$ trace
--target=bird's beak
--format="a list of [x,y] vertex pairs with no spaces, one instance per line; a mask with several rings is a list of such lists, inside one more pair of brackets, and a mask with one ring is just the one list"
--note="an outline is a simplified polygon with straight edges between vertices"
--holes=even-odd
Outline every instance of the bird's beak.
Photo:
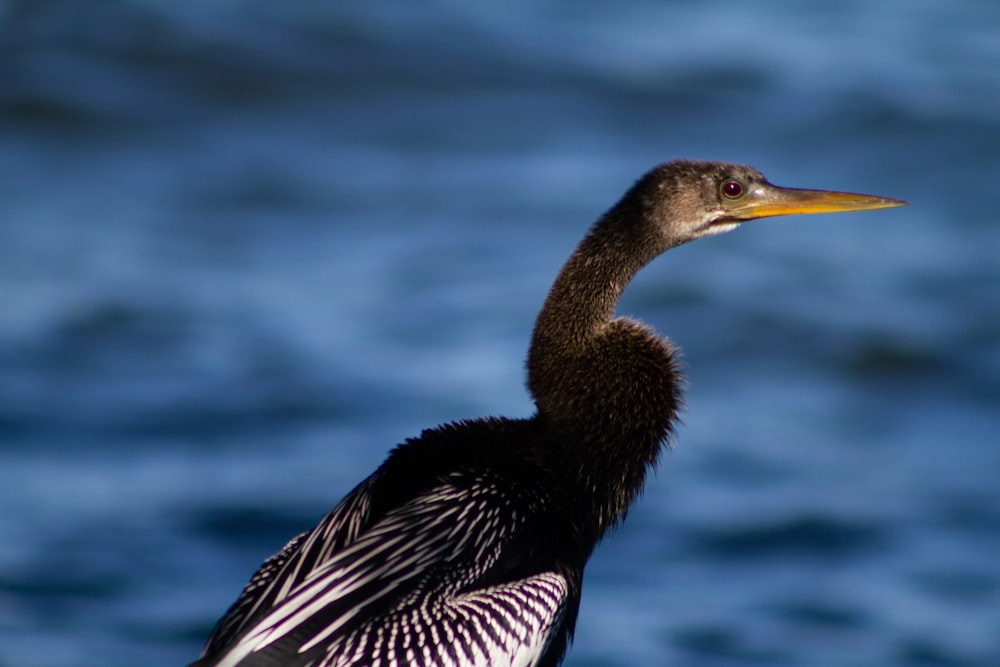
[[783,215],[857,211],[905,206],[908,202],[890,198],[843,192],[786,188],[779,187],[768,184],[762,184],[755,187],[749,192],[744,201],[734,204],[728,211],[733,218],[744,220]]

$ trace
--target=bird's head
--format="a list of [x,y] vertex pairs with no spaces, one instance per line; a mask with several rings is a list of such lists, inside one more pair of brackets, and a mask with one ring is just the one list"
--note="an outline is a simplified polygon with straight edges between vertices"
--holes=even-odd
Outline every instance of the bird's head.
[[730,231],[747,220],[782,215],[856,211],[904,206],[907,202],[890,198],[843,192],[786,188],[773,185],[757,170],[748,166],[728,163],[679,160],[659,165],[638,182],[634,192],[642,193],[643,205],[670,247],[706,236]]

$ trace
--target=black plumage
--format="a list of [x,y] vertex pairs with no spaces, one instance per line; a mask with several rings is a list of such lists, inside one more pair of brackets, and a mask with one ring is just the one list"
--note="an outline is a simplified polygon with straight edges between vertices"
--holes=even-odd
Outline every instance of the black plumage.
[[636,321],[613,317],[622,290],[640,268],[667,249],[700,237],[730,230],[745,220],[772,215],[889,207],[903,202],[862,195],[776,188],[750,167],[720,163],[677,161],[654,168],[594,225],[560,272],[539,315],[527,360],[528,384],[538,412],[527,419],[488,418],[439,426],[396,448],[383,465],[357,487],[311,531],[297,537],[263,565],[210,635],[197,667],[407,665],[558,665],[568,647],[578,612],[584,566],[597,542],[624,517],[675,426],[683,382],[672,345]]

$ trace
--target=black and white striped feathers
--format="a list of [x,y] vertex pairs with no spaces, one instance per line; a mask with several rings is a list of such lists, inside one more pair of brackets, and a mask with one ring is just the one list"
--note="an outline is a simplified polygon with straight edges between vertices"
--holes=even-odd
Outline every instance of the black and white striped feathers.
[[[318,667],[433,665],[474,666],[556,664],[564,651],[577,612],[583,559],[561,556],[567,545],[581,542],[566,520],[564,501],[551,492],[550,472],[512,455],[505,445],[513,437],[532,449],[539,430],[528,421],[492,419],[440,427],[397,449],[382,467],[350,493],[314,530],[294,538],[282,551],[265,562],[209,638],[198,665],[225,667],[256,665],[311,665]],[[455,440],[472,434],[479,444],[464,457],[454,449]]]

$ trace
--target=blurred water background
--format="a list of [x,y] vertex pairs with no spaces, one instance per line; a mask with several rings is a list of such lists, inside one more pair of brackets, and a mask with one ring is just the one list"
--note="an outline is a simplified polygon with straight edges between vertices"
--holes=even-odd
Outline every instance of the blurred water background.
[[690,379],[685,427],[625,527],[599,548],[589,568],[570,666],[1000,666],[1000,36],[1000,5],[982,0],[599,2],[366,2],[179,0],[6,0],[0,4],[0,653],[3,667],[151,667],[186,664],[257,565],[297,532],[309,527],[404,438],[443,421],[490,414],[529,415],[522,366],[533,318],[558,268],[589,224],[651,165],[678,156],[751,162],[777,184],[868,192],[911,200],[909,209],[764,221],[671,252],[641,273],[620,308],[668,333],[685,349]]

